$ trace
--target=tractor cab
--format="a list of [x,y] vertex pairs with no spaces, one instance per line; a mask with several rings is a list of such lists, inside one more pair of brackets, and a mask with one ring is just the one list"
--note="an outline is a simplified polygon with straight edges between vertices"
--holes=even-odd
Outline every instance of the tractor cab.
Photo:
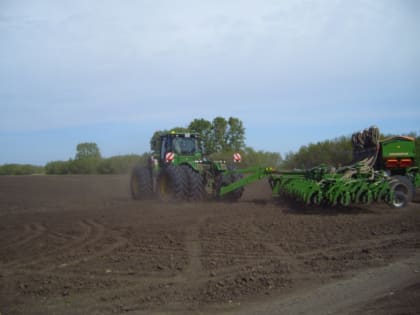
[[189,160],[192,159],[201,159],[201,149],[199,140],[198,135],[191,133],[175,133],[173,132],[168,134],[161,136],[161,142],[159,159],[161,163],[165,164],[175,162],[180,162],[185,159]]

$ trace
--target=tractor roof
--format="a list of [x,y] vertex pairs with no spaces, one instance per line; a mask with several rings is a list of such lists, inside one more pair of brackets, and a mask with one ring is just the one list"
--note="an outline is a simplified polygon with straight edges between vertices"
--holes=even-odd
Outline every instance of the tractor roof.
[[197,133],[191,132],[179,132],[171,131],[170,133],[162,134],[162,137],[169,136],[181,137],[192,138],[199,138],[199,135]]

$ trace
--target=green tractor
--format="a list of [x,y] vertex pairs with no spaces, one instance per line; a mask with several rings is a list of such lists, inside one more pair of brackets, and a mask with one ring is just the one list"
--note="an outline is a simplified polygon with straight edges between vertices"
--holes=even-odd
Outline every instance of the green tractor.
[[[243,187],[238,188],[228,193],[221,197],[220,190],[223,186],[227,186],[240,179],[243,175],[229,171],[234,169],[234,164],[229,164],[224,161],[211,161],[204,156],[200,140],[197,134],[191,133],[181,133],[171,132],[160,137],[160,150],[155,154],[151,155],[148,166],[135,166],[132,171],[130,183],[131,188],[131,192],[133,199],[152,199],[156,197],[165,201],[180,200],[193,201],[197,201],[211,198],[216,199],[223,199],[231,201],[237,201],[242,195],[243,191]],[[235,154],[236,162],[239,162],[240,155]]]

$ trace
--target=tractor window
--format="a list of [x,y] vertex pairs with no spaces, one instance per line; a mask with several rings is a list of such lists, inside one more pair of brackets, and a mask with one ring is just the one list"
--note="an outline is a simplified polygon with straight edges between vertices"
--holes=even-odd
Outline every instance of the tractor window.
[[178,138],[173,138],[172,145],[174,152],[178,154],[187,155],[192,155],[196,153],[197,149],[197,141],[195,138],[191,138],[177,137]]
[[161,140],[161,153],[160,151],[161,156],[162,157],[160,157],[162,161],[165,159],[165,155],[168,150],[168,139],[166,137],[162,137]]

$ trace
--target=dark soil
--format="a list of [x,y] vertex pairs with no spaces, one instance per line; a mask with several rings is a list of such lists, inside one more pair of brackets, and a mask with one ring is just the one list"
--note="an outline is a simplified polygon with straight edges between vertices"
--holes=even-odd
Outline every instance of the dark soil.
[[[168,204],[157,201],[134,201],[129,197],[128,176],[24,176],[20,177],[0,177],[0,314],[150,314],[245,313],[250,306],[257,310],[261,306],[262,313],[282,314],[281,308],[271,312],[265,306],[273,302],[309,293],[319,288],[388,266],[412,257],[420,252],[420,204],[412,203],[404,209],[393,209],[383,204],[372,205],[366,208],[303,209],[298,205],[273,201],[268,183],[264,180],[249,186],[238,203],[209,202]],[[420,260],[412,266],[412,281],[401,280],[395,290],[384,296],[369,295],[370,287],[365,287],[369,300],[340,311],[339,313],[394,314],[420,314]]]

